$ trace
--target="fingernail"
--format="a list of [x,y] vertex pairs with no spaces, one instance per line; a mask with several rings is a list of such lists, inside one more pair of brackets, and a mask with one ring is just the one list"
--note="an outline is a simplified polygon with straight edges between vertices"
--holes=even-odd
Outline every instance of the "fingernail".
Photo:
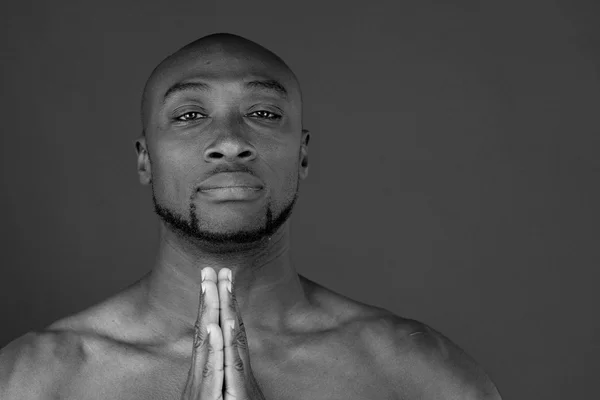
[[231,294],[232,292],[232,284],[231,282],[227,282],[227,289]]
[[231,283],[232,281],[232,272],[230,269],[228,272],[228,279]]
[[202,283],[205,279],[205,272],[204,268],[201,272],[201,277]]
[[201,285],[202,294],[206,293],[205,292],[205,285],[203,282]]

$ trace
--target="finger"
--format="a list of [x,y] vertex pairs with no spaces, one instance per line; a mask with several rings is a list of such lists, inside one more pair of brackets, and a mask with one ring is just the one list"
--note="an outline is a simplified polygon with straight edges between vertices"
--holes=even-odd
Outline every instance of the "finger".
[[202,372],[206,364],[206,361],[208,357],[210,345],[210,331],[205,333],[201,333],[198,325],[195,326],[194,343],[192,354],[192,361],[183,393],[182,400],[196,399],[199,395],[203,382]]
[[233,284],[230,280],[231,274],[229,269],[225,268],[219,272],[219,294],[221,305],[220,321],[223,332],[224,344],[225,391],[230,396],[234,398],[239,396],[244,391],[245,379],[245,374],[251,371],[249,358],[248,343],[240,312],[235,295],[236,292]]
[[[227,268],[223,268],[219,273],[219,294],[221,305],[220,323],[222,327],[226,326],[228,320],[235,321],[234,330],[234,343],[237,347],[245,366],[250,367],[248,341],[240,309],[237,300],[235,286],[233,282],[228,280],[232,275]],[[230,286],[231,292],[229,290]]]
[[211,323],[208,327],[209,333],[208,338],[208,342],[205,361],[194,365],[194,384],[192,390],[193,396],[188,399],[200,400],[198,399],[215,400],[222,398],[224,372],[223,365],[223,339],[220,327],[216,324]]
[[[202,270],[203,280],[199,296],[199,304],[196,321],[194,327],[194,335],[192,353],[192,362],[184,391],[184,399],[195,398],[203,384],[202,375],[212,348],[208,328],[212,324],[217,325],[219,312],[218,295],[218,291],[215,284],[216,274],[212,268]],[[216,339],[222,341],[222,337]]]
[[213,268],[207,267],[202,270],[203,280],[201,284],[200,297],[200,303],[197,315],[196,324],[200,329],[200,333],[205,333],[209,324],[219,324],[219,307],[220,309],[218,290],[216,285],[217,281],[217,276]]
[[229,320],[234,321],[234,325],[235,331],[240,333],[234,339],[236,340],[236,344],[242,352],[242,358],[246,360],[245,356],[248,348],[246,334],[237,301],[235,288],[233,282],[229,279],[233,276],[228,268],[223,268],[219,273],[219,280],[218,284],[219,288],[219,295],[221,307],[220,312],[220,326],[223,327],[227,326]]
[[240,350],[237,344],[236,336],[237,332],[235,328],[235,320],[228,320],[223,328],[224,350],[224,386],[226,398],[239,398],[245,391],[244,387],[245,383],[246,366],[240,355]]
[[203,280],[207,279],[217,283],[217,274],[213,268],[211,267],[203,267],[201,271],[202,280]]
[[208,326],[211,324],[218,324],[219,320],[219,305],[218,290],[215,283],[212,279],[216,278],[216,274],[212,268],[204,268],[203,273],[204,281],[201,283],[200,298],[194,329],[194,336],[192,353],[193,365],[195,365],[195,362],[204,365],[207,356],[208,338]]
[[232,271],[228,268],[223,268],[219,271],[218,280],[218,289],[220,305],[220,326],[225,328],[227,320],[237,320],[237,313],[234,295],[233,284],[231,279],[232,275]]

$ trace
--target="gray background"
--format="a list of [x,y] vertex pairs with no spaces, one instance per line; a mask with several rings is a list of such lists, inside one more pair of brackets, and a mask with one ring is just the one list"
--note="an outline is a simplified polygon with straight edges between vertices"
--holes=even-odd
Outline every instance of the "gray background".
[[595,393],[600,364],[598,272],[599,260],[599,107],[600,103],[598,7],[592,2],[555,1],[471,2],[376,2],[280,1],[146,2],[22,2],[2,11],[2,92],[1,96],[2,162],[2,273],[0,281],[0,347],[20,335],[104,299],[139,278],[153,262],[157,241],[157,219],[153,213],[149,188],[138,184],[133,141],[140,132],[139,99],[144,81],[158,61],[181,46],[205,34],[223,31],[236,33],[261,43],[283,57],[301,78],[305,99],[305,127],[313,131],[308,153],[311,168],[292,219],[293,258],[299,272],[343,294],[426,323],[446,334],[484,366],[506,399],[552,399],[581,398]]

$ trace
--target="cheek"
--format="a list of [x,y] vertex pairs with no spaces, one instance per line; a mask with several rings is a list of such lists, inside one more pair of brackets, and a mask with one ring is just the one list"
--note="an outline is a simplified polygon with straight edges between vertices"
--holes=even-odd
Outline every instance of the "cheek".
[[187,203],[197,183],[195,179],[199,175],[196,170],[197,166],[189,162],[190,158],[181,152],[164,152],[154,161],[153,170],[153,178],[155,186],[156,197],[171,204]]
[[282,185],[284,191],[289,194],[295,192],[298,179],[298,164],[299,162],[297,158],[292,159],[287,161],[286,165],[290,166],[286,168],[282,177],[283,180]]

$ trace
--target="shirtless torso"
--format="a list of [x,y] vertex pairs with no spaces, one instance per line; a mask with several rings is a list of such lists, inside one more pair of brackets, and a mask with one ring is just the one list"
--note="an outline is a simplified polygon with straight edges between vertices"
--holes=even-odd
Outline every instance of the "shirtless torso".
[[[500,399],[495,386],[477,363],[441,334],[416,320],[404,319],[382,309],[354,301],[301,277],[301,282],[314,309],[311,315],[293,327],[282,328],[278,331],[261,331],[248,321],[247,330],[253,371],[267,399],[287,400],[308,399]],[[10,344],[0,352],[0,399],[66,399],[88,400],[97,399],[160,400],[180,399],[190,365],[191,341],[156,334],[143,323],[142,284],[138,283],[99,305],[57,322],[42,332],[28,333]]]

